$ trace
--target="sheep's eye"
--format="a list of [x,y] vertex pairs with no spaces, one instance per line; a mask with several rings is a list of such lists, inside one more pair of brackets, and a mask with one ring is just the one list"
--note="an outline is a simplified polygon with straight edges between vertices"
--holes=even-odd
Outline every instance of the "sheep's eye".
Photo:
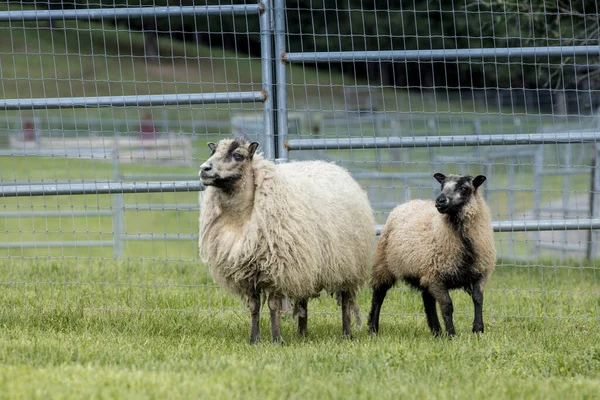
[[465,193],[468,191],[468,188],[464,186],[460,188],[460,192],[464,194]]
[[235,153],[234,152],[233,157],[236,161],[242,161],[244,157],[241,154]]

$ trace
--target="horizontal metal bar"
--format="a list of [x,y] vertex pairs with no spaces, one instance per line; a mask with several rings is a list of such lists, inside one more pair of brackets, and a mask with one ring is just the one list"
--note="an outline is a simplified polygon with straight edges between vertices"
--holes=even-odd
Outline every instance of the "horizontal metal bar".
[[546,249],[557,251],[580,252],[582,252],[587,251],[586,247],[582,246],[582,247],[571,245],[571,246],[554,242],[555,243],[549,242],[546,243],[544,242],[540,243],[536,243],[536,247]]
[[418,179],[433,178],[433,174],[427,173],[392,173],[378,172],[375,171],[371,172],[359,172],[351,173],[355,179],[392,179],[405,180]]
[[45,180],[0,180],[0,187],[3,186],[27,185],[48,184],[63,184],[82,183],[86,183],[82,180],[61,180],[47,179]]
[[538,172],[539,175],[571,175],[586,174],[590,174],[591,172],[592,167],[588,167],[590,168],[576,168],[554,169],[543,169]]
[[[569,219],[567,220],[541,220],[519,221],[493,221],[492,225],[494,232],[518,232],[541,231],[552,231],[600,229],[600,219]],[[376,234],[379,235],[384,225],[376,225]]]
[[58,217],[85,217],[108,216],[112,216],[115,212],[108,210],[100,210],[78,211],[72,211],[67,210],[63,211],[50,211],[28,212],[6,212],[0,213],[0,218],[35,218]]
[[71,184],[51,184],[22,186],[0,186],[0,197],[22,197],[37,196],[60,195],[108,194],[123,193],[123,194],[140,193],[193,192],[204,190],[204,186],[198,181],[182,181],[180,182],[107,182]]
[[133,241],[140,240],[138,241],[159,240],[169,240],[167,241],[175,240],[197,240],[200,236],[197,234],[126,234],[119,236],[123,239],[129,241]]
[[6,249],[11,248],[53,248],[76,247],[112,247],[114,244],[114,242],[109,240],[107,241],[84,241],[62,242],[63,241],[48,242],[0,242],[0,248]]
[[205,6],[184,6],[148,7],[80,9],[30,10],[6,11],[0,12],[0,22],[28,21],[57,20],[76,20],[81,19],[86,20],[108,18],[118,18],[161,17],[191,15],[243,15],[251,13],[258,13],[262,10],[259,4],[251,4],[247,5],[227,5]]
[[495,232],[515,232],[538,231],[553,231],[576,230],[581,230],[600,229],[600,219],[575,219],[559,220],[554,219],[550,220],[541,220],[519,221],[495,221],[491,223]]
[[559,46],[537,47],[494,48],[454,49],[410,50],[380,51],[351,51],[329,52],[311,52],[283,53],[282,60],[291,63],[310,62],[338,62],[361,61],[390,61],[447,60],[481,58],[533,57],[540,56],[564,56],[587,55],[600,55],[600,46]]
[[80,97],[48,98],[0,99],[0,110],[47,109],[74,108],[84,108],[108,106],[115,107],[140,106],[173,105],[183,105],[198,104],[260,102],[265,100],[266,96],[264,92],[257,91],[255,92],[233,92],[211,93],[177,94],[140,95],[120,96]]
[[326,150],[349,149],[394,148],[441,147],[508,145],[520,145],[574,143],[583,143],[600,141],[600,132],[596,131],[581,132],[542,133],[530,134],[508,134],[486,135],[460,135],[438,136],[408,137],[368,138],[311,139],[291,139],[286,143],[288,150]]
[[138,204],[132,205],[130,204],[123,207],[124,210],[145,211],[165,211],[169,210],[184,211],[195,211],[200,209],[199,204]]
[[539,212],[563,212],[570,213],[589,214],[589,208],[587,208],[588,204],[585,204],[586,208],[564,207],[556,206],[554,207],[550,206],[546,207],[542,207],[538,208]]
[[198,174],[161,174],[155,173],[157,174],[125,174],[121,175],[124,180],[155,180],[168,181],[193,180],[198,179]]

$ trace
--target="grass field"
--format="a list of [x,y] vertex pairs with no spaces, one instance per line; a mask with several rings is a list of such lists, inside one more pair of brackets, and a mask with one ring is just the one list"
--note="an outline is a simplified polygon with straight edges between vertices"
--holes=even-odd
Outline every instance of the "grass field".
[[[324,295],[310,303],[309,336],[307,340],[296,338],[293,321],[287,316],[282,323],[285,346],[269,344],[268,318],[264,312],[261,324],[264,342],[257,346],[248,345],[249,315],[237,300],[213,286],[204,267],[196,263],[170,262],[100,262],[83,259],[66,261],[6,260],[0,263],[2,280],[0,322],[0,398],[8,398],[318,398],[557,398],[583,399],[596,397],[600,387],[599,300],[595,268],[567,268],[500,264],[489,285],[484,310],[486,333],[478,338],[470,333],[472,310],[470,299],[462,292],[453,293],[458,336],[454,339],[430,337],[418,295],[402,287],[391,291],[383,310],[380,336],[367,335],[364,325],[350,342],[341,338],[341,320],[333,300]],[[363,312],[368,311],[370,294],[366,289],[359,298]]]

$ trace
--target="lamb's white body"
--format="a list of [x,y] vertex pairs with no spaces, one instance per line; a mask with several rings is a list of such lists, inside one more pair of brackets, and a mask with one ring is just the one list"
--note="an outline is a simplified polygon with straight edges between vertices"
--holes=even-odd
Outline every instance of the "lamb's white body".
[[277,165],[256,154],[242,180],[240,192],[228,199],[219,188],[208,187],[203,195],[200,216],[200,239],[199,244],[201,259],[209,265],[212,276],[216,282],[243,297],[250,297],[258,291],[290,298],[294,301],[315,297],[323,290],[333,293],[346,292],[353,296],[366,281],[370,270],[374,233],[374,218],[366,194],[346,170],[333,164],[319,161],[290,163]]

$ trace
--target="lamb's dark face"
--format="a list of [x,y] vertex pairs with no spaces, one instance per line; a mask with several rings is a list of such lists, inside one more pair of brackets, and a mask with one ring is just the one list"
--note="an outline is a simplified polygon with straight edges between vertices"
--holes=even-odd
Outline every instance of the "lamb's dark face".
[[476,193],[477,189],[487,178],[481,174],[474,178],[468,175],[452,175],[446,176],[440,173],[436,173],[434,177],[441,185],[442,193],[437,197],[435,205],[437,209],[440,213],[453,215],[458,214],[461,210],[470,200],[474,193]]
[[214,186],[226,190],[231,189],[239,179],[241,179],[246,169],[250,164],[258,145],[257,141],[250,143],[245,140],[240,138],[228,139],[221,140],[218,144],[210,143],[208,145],[212,153],[208,160],[200,166],[199,176],[201,183],[206,186]]

